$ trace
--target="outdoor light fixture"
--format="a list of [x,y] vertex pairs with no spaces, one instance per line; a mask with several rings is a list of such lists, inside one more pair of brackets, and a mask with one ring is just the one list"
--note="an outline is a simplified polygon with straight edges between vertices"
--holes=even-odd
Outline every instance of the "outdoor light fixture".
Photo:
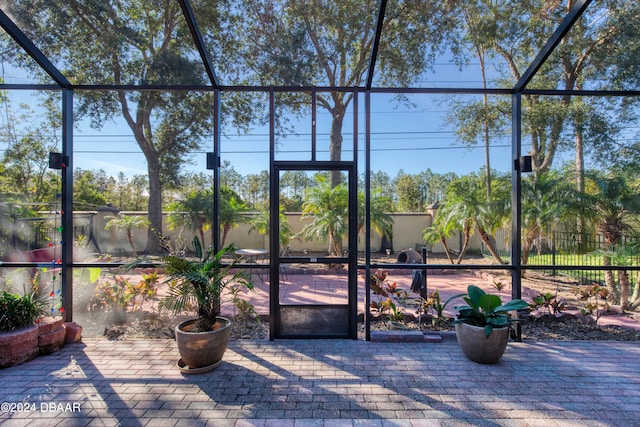
[[215,153],[209,152],[207,153],[206,154],[206,167],[208,170],[212,170],[220,166],[220,163],[218,158],[216,158]]
[[524,173],[533,171],[532,162],[532,156],[520,156],[519,159],[519,170]]
[[59,170],[65,168],[68,163],[69,156],[65,156],[60,153],[53,152],[49,152],[49,168],[52,169],[57,169]]

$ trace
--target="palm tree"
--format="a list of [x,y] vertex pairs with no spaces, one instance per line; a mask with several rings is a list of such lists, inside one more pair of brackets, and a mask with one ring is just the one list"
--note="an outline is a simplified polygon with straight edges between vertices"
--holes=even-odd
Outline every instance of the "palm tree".
[[[604,240],[603,266],[612,266],[612,258],[609,252],[614,251],[616,247],[622,244],[622,239],[625,233],[633,230],[634,217],[640,210],[640,196],[630,187],[622,176],[604,176],[600,174],[590,174],[587,178],[587,191],[591,217]],[[616,288],[612,270],[606,270],[604,275],[606,285],[610,293],[617,301],[620,297],[620,290]],[[628,296],[628,289],[624,289],[623,293]],[[628,301],[620,301],[624,306]],[[622,281],[628,283],[627,279]]]
[[305,196],[305,201],[303,205],[302,218],[312,218],[312,222],[308,224],[303,228],[302,232],[307,240],[316,238],[322,241],[328,241],[330,254],[336,256],[342,256],[342,250],[341,239],[348,228],[348,191],[344,183],[338,185],[332,188],[330,184],[325,177],[318,175],[316,178],[318,185],[308,189]]
[[[632,283],[628,270],[618,270],[618,281],[620,293],[620,305],[624,308],[633,310],[640,306],[640,281],[636,280],[635,287]],[[622,242],[610,250],[602,251],[602,255],[610,258],[612,264],[617,265],[631,265],[637,260],[639,248],[637,243],[628,243]],[[630,293],[633,286],[633,294]],[[640,273],[638,273],[638,278],[640,278]]]
[[193,190],[187,194],[183,200],[175,201],[169,204],[168,209],[170,212],[167,219],[170,230],[179,226],[183,225],[192,230],[196,230],[199,236],[201,242],[205,242],[204,233],[211,225],[213,216],[213,192],[210,190]]
[[245,213],[249,210],[247,206],[237,193],[227,187],[222,186],[220,190],[221,197],[220,198],[219,220],[222,231],[222,236],[220,246],[224,248],[227,235],[230,229],[237,227],[241,222],[246,222],[247,218],[243,213]]
[[[370,202],[370,224],[372,229],[380,236],[388,239],[392,238],[394,220],[389,213],[392,209],[392,203],[391,199],[382,195],[380,190],[374,190],[372,194]],[[358,217],[357,232],[361,233],[365,225],[365,198],[363,192],[358,192]]]
[[548,234],[555,225],[570,212],[575,210],[577,201],[574,190],[570,186],[570,180],[566,180],[554,173],[540,173],[535,179],[531,178],[522,181],[522,224],[523,236],[522,263],[527,264],[530,251],[534,241],[543,235]]
[[132,249],[134,257],[138,257],[133,240],[132,231],[135,228],[140,228],[148,226],[151,222],[146,217],[139,215],[134,216],[118,214],[117,216],[111,216],[109,221],[105,224],[105,230],[109,230],[113,228],[126,230],[127,239]]
[[[260,235],[266,236],[270,234],[271,225],[269,209],[261,212],[250,220],[251,227],[249,233],[256,230]],[[283,209],[281,207],[279,215],[279,236],[280,250],[283,250],[291,240],[293,233]]]
[[501,177],[494,176],[491,202],[486,201],[486,194],[484,180],[474,175],[469,175],[452,182],[447,189],[445,205],[449,216],[448,220],[458,225],[458,228],[470,234],[472,229],[476,231],[484,244],[496,261],[502,264],[506,263],[498,253],[492,238],[493,233],[507,221],[509,210],[509,194],[507,181]]
[[[206,251],[196,236],[193,241],[193,251],[196,258],[187,258],[175,255],[166,255],[160,258],[160,265],[167,277],[166,283],[169,283],[169,293],[160,301],[160,308],[169,310],[177,314],[191,310],[194,306],[197,307],[198,325],[199,326],[191,332],[212,331],[217,319],[220,313],[221,299],[226,287],[232,285],[242,285],[251,291],[254,287],[246,272],[236,269],[233,260],[230,264],[222,260],[226,254],[234,252],[235,248],[231,246],[226,247],[216,253],[211,246]],[[125,266],[127,270],[136,267],[141,261],[139,260]]]
[[[454,209],[452,213],[451,209],[456,205],[445,205],[438,208],[437,213],[432,226],[428,227],[423,230],[423,241],[433,244],[438,242],[442,244],[447,257],[452,264],[460,264],[468,247],[471,235],[473,231],[471,219],[464,215],[458,217],[458,212]],[[463,238],[463,243],[456,260],[454,261],[449,250],[447,240],[455,230],[461,230]]]
[[441,215],[441,211],[439,209],[436,217],[435,217],[432,225],[423,230],[422,237],[426,243],[431,244],[442,243],[446,256],[453,265],[454,261],[451,256],[451,253],[448,247],[447,238],[450,237],[453,230],[451,226],[442,219],[445,215]]

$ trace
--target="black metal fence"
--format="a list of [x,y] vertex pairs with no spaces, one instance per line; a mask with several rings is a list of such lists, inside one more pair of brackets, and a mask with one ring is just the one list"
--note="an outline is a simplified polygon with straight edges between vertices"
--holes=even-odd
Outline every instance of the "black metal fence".
[[[536,239],[530,249],[526,265],[533,266],[552,266],[546,272],[552,275],[563,275],[572,277],[582,282],[604,282],[604,272],[593,268],[581,270],[567,270],[552,268],[556,266],[593,267],[604,267],[603,260],[604,255],[608,256],[613,266],[640,266],[640,235],[624,235],[615,247],[607,246],[603,236],[598,234],[591,234],[572,232],[555,232],[550,235]],[[510,255],[509,245],[503,242],[508,242],[510,230],[501,229],[496,233],[494,242],[500,256],[508,259]],[[482,244],[482,253],[486,256],[490,256],[486,246]],[[632,273],[631,278],[635,284],[637,275]]]
[[[14,248],[23,247],[27,250],[31,250],[41,248],[46,248],[52,244],[56,245],[60,244],[61,234],[60,225],[51,220],[42,218],[21,218],[15,221],[13,232],[12,240]],[[88,225],[73,225],[74,235],[74,239],[77,239],[88,236],[90,230]]]

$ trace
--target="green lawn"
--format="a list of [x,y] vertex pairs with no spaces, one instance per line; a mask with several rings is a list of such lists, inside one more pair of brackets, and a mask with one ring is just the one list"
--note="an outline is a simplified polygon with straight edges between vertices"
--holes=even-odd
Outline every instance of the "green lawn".
[[[544,265],[581,266],[603,266],[603,256],[600,254],[587,253],[585,254],[556,254],[555,256],[550,254],[540,255],[530,255],[528,265]],[[604,272],[595,270],[555,270],[555,274],[572,277],[578,279],[586,279],[600,282],[604,282]],[[613,260],[613,265],[625,265],[636,266],[640,265],[640,257],[636,257],[632,259],[627,257],[627,260]],[[546,272],[551,273],[554,271],[550,269]]]

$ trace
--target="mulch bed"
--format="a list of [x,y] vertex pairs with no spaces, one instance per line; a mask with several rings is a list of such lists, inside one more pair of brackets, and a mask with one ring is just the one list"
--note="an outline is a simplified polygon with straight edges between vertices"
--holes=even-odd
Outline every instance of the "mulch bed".
[[[560,319],[544,317],[541,321],[532,317],[522,325],[523,339],[536,340],[597,340],[636,341],[640,340],[640,331],[627,327],[611,325],[596,325],[579,316],[565,315]],[[125,323],[115,324],[102,316],[93,313],[81,322],[86,332],[85,336],[104,336],[110,339],[147,338],[168,339],[174,338],[173,328],[184,318],[144,311],[129,319]],[[572,306],[580,306],[580,302],[572,292],[577,283],[574,279],[558,276],[551,277],[539,272],[529,272],[523,279],[523,294],[532,295],[550,292]],[[269,339],[269,324],[267,319],[261,321],[251,320],[234,321],[232,328],[232,339]],[[403,328],[428,332],[453,331],[453,326],[450,321],[433,326],[430,320],[423,322],[410,320],[402,324]],[[389,321],[377,320],[371,324],[371,330],[387,330],[391,328]],[[467,256],[464,262],[469,264],[488,262],[485,258]],[[428,261],[435,264],[446,264],[449,260],[432,257]],[[359,322],[359,335],[364,336],[364,324]],[[376,259],[388,261],[386,256],[376,254]],[[497,270],[493,273],[497,276],[504,275],[504,271]],[[391,263],[396,259],[391,258]]]
[[[613,325],[597,325],[589,324],[579,317],[575,316],[567,316],[563,319],[528,320],[522,327],[523,340],[583,340],[640,341],[640,331],[634,329]],[[136,338],[173,339],[173,327],[178,323],[177,319],[157,314],[153,314],[143,319],[138,319],[126,324],[116,325],[106,329],[104,334],[107,338],[118,340]],[[247,320],[233,322],[232,339],[268,339],[269,333],[269,325],[268,321]],[[449,321],[434,325],[430,322],[418,322],[414,320],[398,324],[391,325],[388,321],[382,320],[372,321],[371,330],[385,330],[401,328],[429,332],[454,331],[453,324]],[[359,333],[364,334],[364,324],[359,322]]]

